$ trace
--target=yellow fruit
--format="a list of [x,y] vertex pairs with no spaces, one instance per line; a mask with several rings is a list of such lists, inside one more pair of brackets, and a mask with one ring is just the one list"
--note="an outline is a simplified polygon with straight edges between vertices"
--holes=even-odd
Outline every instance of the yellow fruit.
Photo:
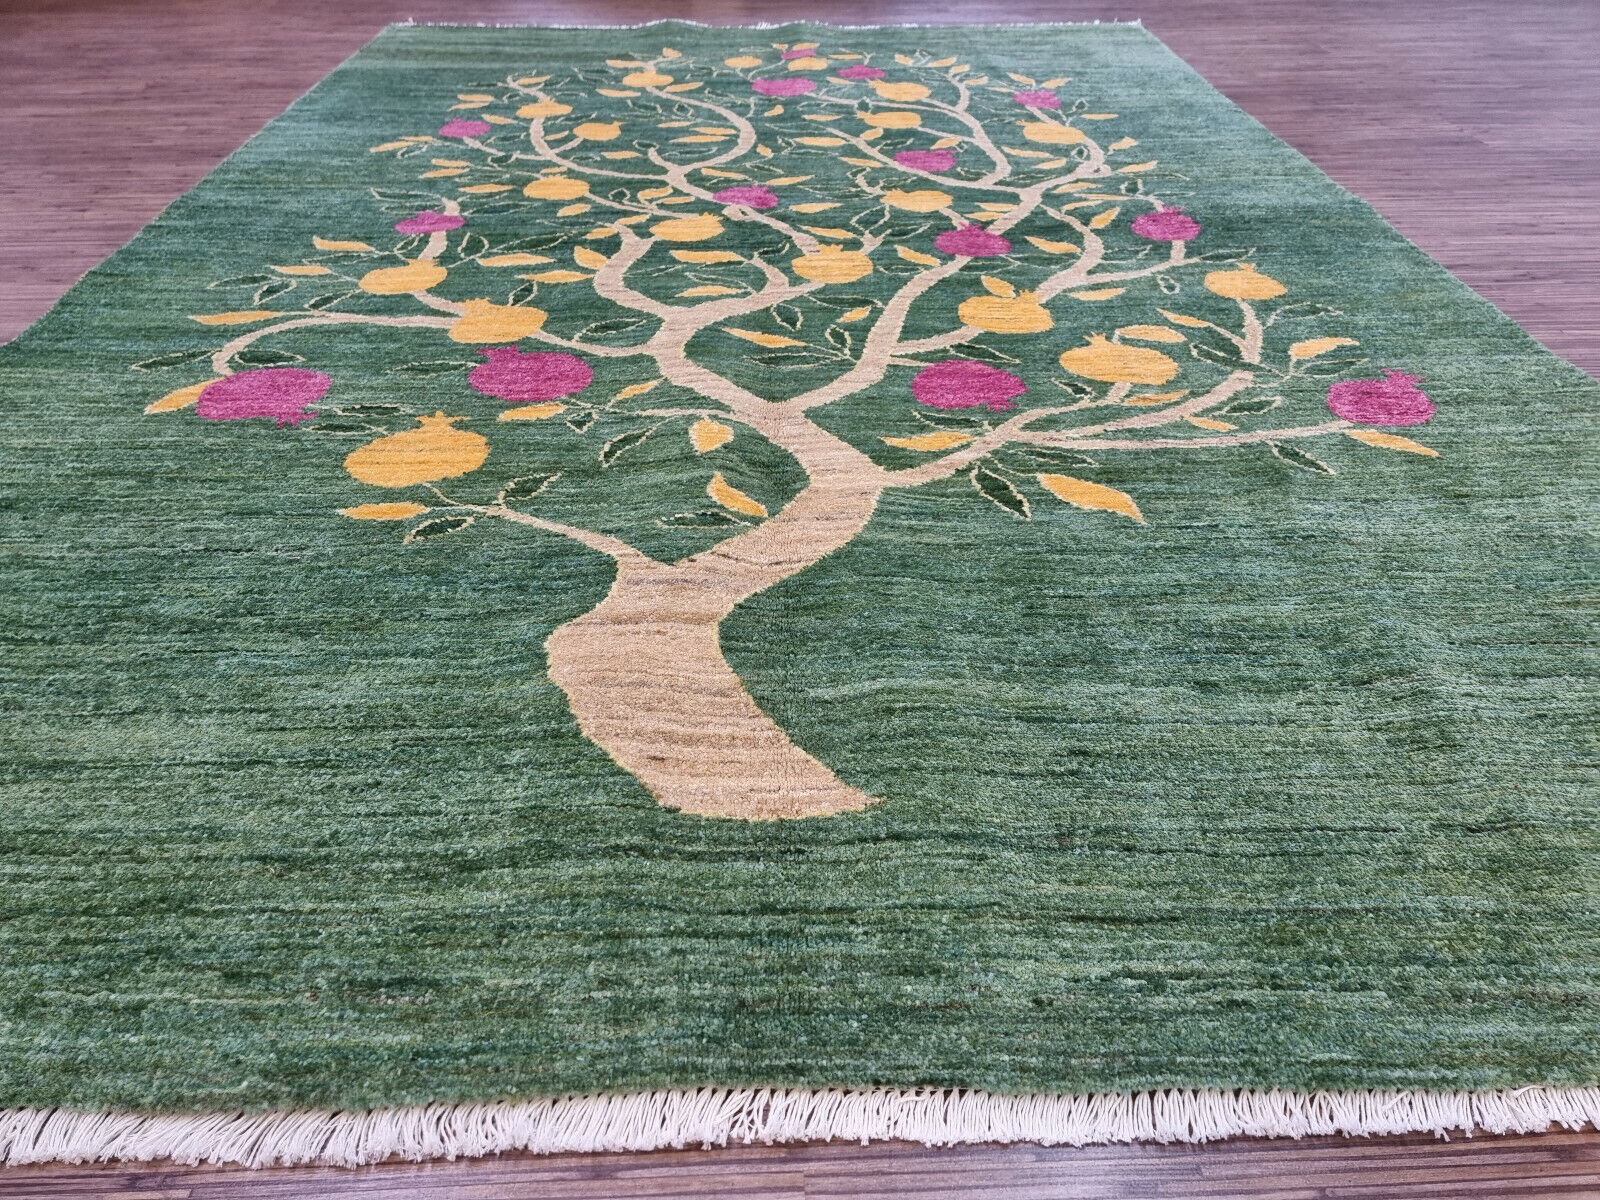
[[1247,300],[1264,300],[1276,297],[1285,293],[1286,287],[1274,279],[1258,272],[1253,264],[1245,263],[1234,269],[1212,271],[1204,277],[1204,287],[1216,294],[1227,298]]
[[870,85],[879,97],[887,100],[899,102],[914,102],[926,99],[931,95],[930,88],[917,83],[907,82],[892,83],[882,80],[872,80]]
[[344,463],[346,470],[359,481],[380,487],[399,488],[463,475],[477,469],[487,458],[489,447],[487,440],[477,433],[453,429],[452,424],[464,417],[449,417],[438,411],[434,416],[418,417],[419,428],[384,437],[360,447],[347,456]]
[[531,335],[542,327],[548,314],[539,308],[497,305],[485,299],[463,301],[464,313],[450,328],[448,335],[450,339],[459,343],[473,344],[513,342]]
[[854,281],[872,273],[872,262],[867,255],[853,251],[845,251],[835,246],[823,246],[817,253],[804,255],[791,261],[791,267],[797,275],[806,280],[828,283],[842,283]]
[[1086,140],[1086,135],[1076,127],[1060,125],[1050,122],[1025,122],[1022,127],[1024,136],[1028,141],[1050,144],[1076,144]]
[[520,107],[515,114],[522,119],[539,119],[569,114],[572,110],[571,106],[552,100],[543,100],[538,102]]
[[866,124],[882,128],[915,128],[921,124],[921,114],[913,111],[891,110],[880,112],[871,112],[863,114],[861,118]]
[[710,214],[700,214],[695,216],[666,219],[651,226],[650,232],[663,240],[677,242],[696,242],[714,238],[723,232],[723,224],[717,216]]
[[706,453],[716,449],[731,440],[735,432],[726,424],[706,418],[701,418],[690,427],[689,435],[694,449],[699,453]]
[[1167,382],[1179,373],[1179,364],[1165,353],[1150,348],[1113,343],[1100,334],[1089,336],[1086,345],[1070,349],[1062,354],[1059,360],[1062,367],[1075,374],[1098,381],[1116,383],[1159,384]]
[[753,68],[761,65],[762,60],[758,57],[743,55],[728,58],[724,60],[724,65],[737,69]]
[[958,309],[958,317],[966,324],[992,332],[1022,334],[1043,332],[1053,328],[1053,320],[1047,309],[1037,302],[1036,292],[1022,292],[1012,297],[984,294],[972,297],[962,303]]
[[647,69],[633,72],[625,76],[622,81],[625,86],[632,87],[660,87],[674,82],[674,77],[652,70]]
[[430,261],[416,260],[399,267],[376,269],[365,274],[358,283],[361,290],[377,295],[390,295],[407,294],[430,289],[448,277],[446,269]]
[[562,175],[550,175],[531,181],[523,189],[524,195],[531,198],[566,201],[586,195],[589,190],[589,184],[584,180]]
[[621,133],[621,126],[619,122],[586,122],[575,127],[573,131],[577,136],[585,140],[598,141],[606,141],[616,139]]
[[824,70],[828,65],[827,59],[812,55],[788,60],[786,68],[790,71]]
[[339,510],[341,514],[355,519],[388,521],[393,520],[404,520],[427,511],[429,506],[412,502],[391,502],[366,504]]
[[884,203],[893,207],[917,213],[936,212],[948,207],[953,203],[952,197],[947,193],[937,190],[929,189],[909,191],[900,189],[890,189],[882,197]]

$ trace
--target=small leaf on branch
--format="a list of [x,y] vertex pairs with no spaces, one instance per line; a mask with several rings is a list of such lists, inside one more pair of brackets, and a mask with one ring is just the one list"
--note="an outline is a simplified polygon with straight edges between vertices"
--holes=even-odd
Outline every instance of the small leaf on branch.
[[1205,328],[1210,324],[1204,320],[1162,309],[1157,309],[1161,316],[1172,323],[1189,328]]
[[550,256],[520,252],[483,257],[478,260],[480,265],[490,267],[498,267],[532,265],[537,265],[554,261]]
[[1027,240],[1036,247],[1050,254],[1057,254],[1076,253],[1080,252],[1080,247],[1072,243],[1041,238],[1028,235]]
[[1270,441],[1266,443],[1272,453],[1282,460],[1307,471],[1330,476],[1337,474],[1332,467],[1297,447],[1281,442]]
[[1303,302],[1283,306],[1275,311],[1267,320],[1269,324],[1278,320],[1298,320],[1326,316],[1342,315],[1341,311],[1325,304],[1310,302]]
[[501,412],[497,419],[501,421],[523,421],[548,419],[566,411],[566,405],[556,402],[544,402],[546,403],[518,404]]
[[304,307],[309,310],[316,311],[324,310],[356,293],[348,291],[337,293],[327,293],[311,298],[305,302]]
[[1098,464],[1096,460],[1080,453],[1058,448],[1016,444],[1006,448],[1007,454],[1020,455],[1037,464],[1061,467],[1092,467]]
[[882,437],[881,440],[888,445],[916,451],[932,452],[956,448],[974,440],[975,435],[951,430],[906,437]]
[[1074,292],[1070,293],[1072,298],[1082,301],[1099,301],[1113,298],[1124,293],[1127,289],[1119,287],[1108,287]]
[[577,433],[584,433],[595,422],[597,415],[593,410],[585,409],[574,412],[565,419],[566,425]]
[[303,356],[289,352],[261,347],[250,347],[233,355],[233,362],[253,367],[279,366],[304,361]]
[[1215,432],[1225,432],[1235,430],[1237,426],[1228,422],[1208,417],[1190,414],[1182,419],[1190,424],[1200,428]]
[[1118,336],[1138,340],[1171,343],[1186,341],[1184,335],[1164,326],[1139,324],[1122,327],[1115,331]]
[[660,377],[651,380],[626,386],[617,393],[617,399],[630,399],[647,393],[664,381]]
[[690,442],[697,453],[707,453],[716,449],[730,441],[734,435],[734,430],[726,424],[707,418],[700,418],[694,422],[689,431]]
[[1096,230],[1102,229],[1111,224],[1117,217],[1120,212],[1120,207],[1114,207],[1096,214],[1088,223],[1089,228]]
[[1062,501],[1084,509],[1117,513],[1143,524],[1145,519],[1132,497],[1123,492],[1097,483],[1059,474],[1041,474],[1037,476],[1038,483]]
[[993,276],[985,275],[980,277],[980,281],[984,288],[992,294],[1006,298],[1012,298],[1016,296],[1016,288],[1011,283]]
[[707,251],[673,250],[671,255],[680,261],[699,264],[710,264],[740,262],[744,261],[740,255],[731,251],[715,250]]
[[270,310],[243,310],[211,314],[193,315],[189,319],[205,325],[231,325],[257,322],[291,314]]
[[148,414],[180,410],[194,405],[198,400],[200,393],[214,380],[207,380],[200,383],[187,386],[171,392],[146,406],[143,411]]
[[1336,359],[1322,359],[1314,361],[1307,361],[1304,365],[1297,368],[1301,375],[1316,377],[1328,377],[1340,375],[1350,369],[1367,361],[1364,357],[1353,357]]
[[871,306],[863,306],[850,309],[837,318],[837,323],[852,323],[863,319],[872,312]]
[[1126,165],[1118,168],[1119,172],[1125,174],[1132,174],[1146,172],[1153,169],[1158,165],[1156,160]]
[[1309,359],[1341,346],[1359,345],[1356,339],[1336,336],[1334,337],[1323,337],[1297,342],[1289,347],[1289,356],[1294,359]]
[[811,202],[791,206],[792,211],[804,214],[809,214],[824,211],[839,206],[839,202]]
[[1031,520],[1031,510],[1027,500],[1007,478],[981,465],[976,465],[969,476],[970,482],[978,492],[1003,509],[1024,520]]
[[131,364],[131,369],[144,371],[165,370],[211,356],[211,350],[197,349],[177,351],[147,359]]
[[543,492],[547,486],[559,477],[559,473],[547,473],[527,476],[514,479],[508,483],[503,492],[503,499],[508,500],[520,500],[533,498]]
[[262,286],[254,294],[252,298],[257,303],[261,303],[293,289],[296,285],[291,279],[280,279]]
[[1234,367],[1242,364],[1240,353],[1232,344],[1192,342],[1190,346],[1190,353],[1194,358],[1223,366]]
[[768,514],[767,508],[758,501],[728,483],[720,472],[716,472],[712,477],[706,488],[708,496],[720,505],[735,512],[750,516],[765,518]]
[[558,269],[523,276],[538,282],[554,284],[576,282],[589,279],[590,275],[579,272],[563,269]]
[[606,265],[608,261],[607,257],[593,250],[583,247],[578,247],[573,250],[573,259],[581,266],[593,270],[598,270]]
[[422,377],[433,376],[469,369],[475,365],[471,360],[430,360],[409,363],[391,368],[391,372]]
[[725,326],[723,332],[761,346],[769,348],[803,346],[805,342],[785,336]]
[[934,256],[919,252],[902,245],[895,245],[895,252],[901,259],[921,265],[933,266],[942,261]]
[[408,543],[418,540],[441,536],[461,531],[473,523],[473,517],[446,517],[425,522],[412,529],[403,540]]
[[511,185],[490,183],[463,186],[459,189],[461,193],[470,195],[489,194],[512,190]]
[[1397,435],[1385,433],[1377,430],[1353,429],[1344,431],[1347,436],[1369,445],[1386,449],[1433,457],[1437,457],[1439,452],[1419,443]]
[[693,512],[682,512],[659,520],[658,524],[670,527],[699,528],[714,528],[744,525],[746,523],[725,512],[718,510],[701,510]]
[[1139,407],[1165,404],[1188,395],[1187,389],[1157,393],[1144,393],[1128,396],[1121,402],[1126,406],[1132,406]]
[[1219,262],[1243,261],[1255,253],[1254,248],[1233,248],[1208,251],[1197,256],[1194,261]]
[[271,270],[280,274],[294,276],[306,276],[332,274],[330,268],[319,265],[298,265],[282,266],[272,265]]
[[1263,413],[1282,405],[1282,398],[1278,396],[1238,398],[1226,404],[1216,411],[1228,415],[1251,415]]
[[622,434],[606,443],[602,448],[599,456],[602,466],[611,467],[621,454],[645,441],[654,430],[654,426],[643,429],[631,431]]

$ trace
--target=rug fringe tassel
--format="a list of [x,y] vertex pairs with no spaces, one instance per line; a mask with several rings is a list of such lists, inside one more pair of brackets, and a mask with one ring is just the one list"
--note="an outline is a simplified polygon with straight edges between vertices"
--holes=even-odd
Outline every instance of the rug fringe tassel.
[[616,1151],[828,1140],[906,1140],[935,1146],[979,1142],[1028,1142],[1046,1145],[1144,1141],[1201,1142],[1234,1136],[1372,1135],[1410,1132],[1523,1133],[1600,1124],[1600,1088],[1530,1087],[1485,1091],[1402,1091],[1169,1090],[1129,1094],[1001,1095],[966,1089],[840,1090],[702,1088],[488,1103],[440,1104],[359,1111],[291,1111],[148,1114],[24,1108],[0,1110],[0,1161],[6,1164],[168,1159],[181,1163],[359,1166],[394,1158],[414,1161],[482,1156],[513,1150],[538,1153]]

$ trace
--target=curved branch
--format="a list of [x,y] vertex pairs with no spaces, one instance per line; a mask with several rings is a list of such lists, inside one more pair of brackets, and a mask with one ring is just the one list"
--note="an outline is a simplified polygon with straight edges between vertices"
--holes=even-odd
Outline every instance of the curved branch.
[[645,568],[661,565],[626,542],[612,536],[535,516],[500,505],[489,505],[478,509],[483,515],[497,517],[562,535],[613,558],[620,565]]
[[455,319],[422,315],[403,317],[393,317],[348,313],[323,312],[315,315],[264,326],[231,340],[214,353],[211,360],[213,370],[220,376],[232,375],[233,371],[229,361],[234,355],[263,337],[292,328],[349,324],[369,324],[402,327],[450,328]]

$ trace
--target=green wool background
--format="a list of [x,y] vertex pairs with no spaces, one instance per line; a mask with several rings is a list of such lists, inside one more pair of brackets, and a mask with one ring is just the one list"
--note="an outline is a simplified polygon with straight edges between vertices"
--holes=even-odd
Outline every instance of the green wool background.
[[[630,31],[395,26],[330,76],[0,352],[4,576],[0,593],[0,1105],[154,1108],[378,1105],[691,1085],[954,1085],[1067,1092],[1183,1087],[1468,1087],[1600,1083],[1600,964],[1591,618],[1595,381],[1552,356],[1135,27],[716,30],[671,23]],[[1304,446],[1339,473],[1310,473],[1262,449],[1106,455],[1087,477],[1135,496],[1149,525],[1033,495],[1025,523],[955,479],[885,496],[870,526],[846,548],[743,605],[723,627],[724,652],[761,706],[803,747],[882,803],[860,814],[761,825],[667,811],[580,732],[544,669],[543,639],[605,595],[612,562],[561,538],[499,521],[408,545],[395,524],[345,519],[339,507],[410,497],[357,484],[340,466],[362,437],[141,410],[169,390],[209,378],[204,361],[157,371],[130,365],[227,340],[189,314],[302,304],[317,280],[263,304],[212,283],[307,258],[313,236],[393,244],[392,223],[423,205],[373,196],[457,186],[370,146],[440,127],[458,94],[531,72],[615,85],[605,58],[677,49],[700,68],[804,39],[873,56],[957,54],[994,78],[1059,76],[1162,166],[1149,182],[1203,223],[1193,252],[1242,247],[1298,301],[1341,310],[1292,334],[1354,336],[1367,363],[1421,374],[1439,413],[1413,434],[1441,457],[1388,452],[1334,436]],[[557,421],[505,424],[459,372],[412,374],[395,367],[475,356],[434,329],[291,332],[262,342],[334,377],[328,402],[467,414],[494,452],[457,490],[482,502],[510,477],[558,467],[564,475],[529,510],[626,537],[654,556],[677,559],[724,535],[658,522],[700,508],[710,466],[776,512],[804,481],[793,462],[744,429],[712,464],[670,426],[606,469],[597,447],[638,423],[610,414],[581,435]],[[1144,279],[1109,304],[1058,302],[1050,334],[982,340],[1018,358],[1031,403],[1062,403],[1060,351],[1164,305],[1219,320],[1234,310],[1187,271],[1170,297]],[[887,465],[920,460],[878,439],[918,432],[905,367],[818,418]],[[498,242],[554,228],[553,207],[512,193],[466,226]],[[564,335],[617,312],[584,285],[542,286],[538,301]],[[705,337],[696,356],[783,395],[786,376],[747,361],[757,347]],[[944,330],[985,266],[977,262],[920,309],[913,333]],[[514,273],[463,265],[440,293],[503,300]],[[1283,423],[1326,420],[1323,378],[1284,389]],[[850,185],[832,150],[792,159],[818,196]],[[596,396],[654,376],[642,360],[594,360]],[[903,278],[888,271],[823,292],[882,297]],[[734,227],[719,247],[764,244]]]

